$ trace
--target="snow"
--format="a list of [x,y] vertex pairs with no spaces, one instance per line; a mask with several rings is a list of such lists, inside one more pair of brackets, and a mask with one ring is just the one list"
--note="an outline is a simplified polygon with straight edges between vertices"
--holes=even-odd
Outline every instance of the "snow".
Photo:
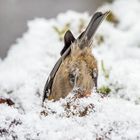
[[[91,97],[86,98],[74,99],[72,93],[66,98],[56,102],[46,101],[45,107],[42,107],[42,101],[43,89],[48,76],[52,68],[59,57],[63,44],[58,33],[54,29],[55,26],[62,31],[64,27],[68,22],[70,25],[70,29],[76,37],[78,36],[81,24],[87,25],[87,24],[90,19],[89,13],[78,13],[73,11],[69,11],[58,15],[57,18],[48,20],[39,18],[28,22],[28,31],[24,34],[22,38],[18,39],[16,44],[12,45],[7,56],[4,60],[0,60],[0,98],[9,98],[16,104],[13,106],[9,106],[6,104],[0,104],[0,139],[5,140],[16,139],[55,140],[70,139],[77,140],[109,139],[118,140],[131,140],[140,139],[140,68],[140,26],[140,0],[116,0],[111,4],[107,4],[99,8],[99,10],[111,10],[118,19],[119,23],[116,25],[107,21],[104,21],[98,30],[96,36],[103,36],[104,39],[102,43],[97,44],[97,38],[94,39],[94,44],[93,53],[98,60],[99,72],[98,84],[99,88],[105,85],[112,89],[108,96],[103,96],[93,91]],[[109,78],[105,78],[101,65],[102,59],[106,70],[109,74]]]

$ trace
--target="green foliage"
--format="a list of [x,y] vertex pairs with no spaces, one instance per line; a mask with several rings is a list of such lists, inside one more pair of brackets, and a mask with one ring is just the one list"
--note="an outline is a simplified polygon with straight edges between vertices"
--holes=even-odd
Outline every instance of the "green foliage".
[[59,28],[55,26],[52,28],[55,30],[59,37],[60,41],[62,41],[64,37],[65,32],[70,28],[70,23],[66,23],[62,29]]
[[109,76],[110,72],[110,71],[106,69],[104,63],[102,59],[101,64],[101,69],[103,73],[104,79],[105,77],[106,84],[101,86],[97,91],[102,94],[105,95],[107,95],[111,93],[116,94],[117,93],[124,88],[123,86],[118,83],[118,81],[112,82],[110,80],[110,74]]
[[102,86],[102,87],[98,89],[98,92],[104,95],[108,95],[111,91],[111,89],[107,86]]
[[119,21],[115,14],[111,11],[107,17],[106,20],[109,22],[114,23],[112,24],[116,25],[120,22]]
[[[56,26],[53,26],[54,31],[55,30],[59,37],[59,40],[62,41],[66,32],[66,31],[70,29],[70,23],[66,23],[63,28],[60,28]],[[79,18],[78,32],[80,33],[84,30],[86,23],[86,21],[85,20],[81,18],[80,20]]]
[[[104,85],[100,87],[97,91],[98,92],[104,95],[107,95],[112,91],[110,85]],[[101,64],[101,69],[103,73],[103,75],[107,83],[108,83],[109,77],[109,70],[106,69],[104,63],[102,59]]]
[[104,76],[107,81],[109,78],[109,70],[106,69],[104,63],[102,59],[101,64],[101,68]]

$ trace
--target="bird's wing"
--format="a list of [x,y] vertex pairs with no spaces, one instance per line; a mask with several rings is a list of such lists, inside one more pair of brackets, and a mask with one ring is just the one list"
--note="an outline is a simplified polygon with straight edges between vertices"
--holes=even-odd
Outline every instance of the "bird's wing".
[[100,24],[102,23],[103,19],[105,19],[110,12],[110,11],[104,13],[100,12],[96,12],[92,17],[87,27],[83,36],[84,39],[85,37],[89,40],[92,39],[92,38],[94,35]]
[[70,30],[69,30],[65,33],[64,38],[64,46],[60,53],[62,57],[63,54],[70,46],[75,40],[75,38]]
[[[62,62],[62,60],[64,60],[69,54],[71,50],[71,45],[75,40],[75,39],[71,32],[69,31],[67,31],[64,37],[65,46],[64,47],[61,52],[61,56],[53,68],[46,82],[44,89],[43,98],[43,102],[45,101],[45,97],[46,98],[51,94],[51,90],[54,78]],[[89,40],[92,38],[98,27],[103,19],[107,16],[109,12],[104,13],[104,14],[100,12],[96,12],[93,16],[85,31],[81,33],[77,39],[83,40],[81,39],[87,38]]]
[[[105,19],[110,12],[109,11],[104,13],[100,12],[96,12],[92,17],[89,23],[82,36],[80,40],[82,44],[85,40],[86,41],[91,42],[93,37],[96,32],[96,31],[101,23],[102,23],[103,19]],[[81,48],[83,47],[82,45]]]
[[43,103],[45,101],[45,97],[46,98],[51,94],[51,90],[54,78],[63,60],[67,57],[70,52],[71,48],[70,50],[70,47],[68,48],[67,49],[59,59],[56,63],[51,72],[52,73],[50,73],[44,88],[43,99]]

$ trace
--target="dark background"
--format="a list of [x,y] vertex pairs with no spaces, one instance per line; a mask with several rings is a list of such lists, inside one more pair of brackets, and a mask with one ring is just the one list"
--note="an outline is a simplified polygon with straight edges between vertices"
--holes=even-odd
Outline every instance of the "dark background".
[[74,10],[80,12],[88,11],[88,12],[92,14],[98,7],[102,4],[103,0],[0,0],[0,58],[4,58],[5,57],[10,46],[15,43],[16,39],[22,36],[22,32],[23,34],[27,29],[27,20],[31,20],[37,17],[41,17],[48,18],[56,17],[60,12],[65,12],[68,10]]

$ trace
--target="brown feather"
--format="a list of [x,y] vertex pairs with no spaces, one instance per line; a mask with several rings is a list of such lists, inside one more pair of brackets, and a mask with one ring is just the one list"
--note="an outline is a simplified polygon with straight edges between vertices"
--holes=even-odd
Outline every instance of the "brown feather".
[[54,82],[53,82],[51,94],[48,98],[50,100],[52,99],[57,100],[65,97],[71,92],[74,87],[74,86],[71,85],[69,77],[69,74],[73,71],[77,69],[78,69],[79,73],[79,76],[77,81],[77,85],[78,87],[82,87],[83,90],[91,92],[92,89],[95,85],[93,81],[92,76],[91,76],[95,68],[97,72],[97,62],[95,58],[94,57],[91,52],[91,48],[89,47],[87,47],[82,50],[77,46],[76,48],[76,46],[72,48],[71,56],[70,54],[62,63],[54,79]]

